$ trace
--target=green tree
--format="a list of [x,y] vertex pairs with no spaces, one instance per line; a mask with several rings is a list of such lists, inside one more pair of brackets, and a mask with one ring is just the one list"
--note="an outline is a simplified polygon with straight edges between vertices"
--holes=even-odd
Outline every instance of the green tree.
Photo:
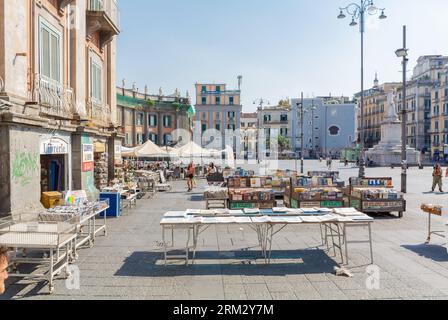
[[289,140],[285,137],[283,135],[279,135],[278,138],[278,145],[280,149],[281,153],[282,152],[286,150],[290,150],[291,148],[291,144]]

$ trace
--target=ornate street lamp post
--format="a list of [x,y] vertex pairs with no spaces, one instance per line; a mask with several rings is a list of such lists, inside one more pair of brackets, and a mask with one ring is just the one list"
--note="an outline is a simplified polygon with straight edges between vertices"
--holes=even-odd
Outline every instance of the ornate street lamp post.
[[406,47],[406,26],[403,26],[403,48],[396,50],[395,54],[399,58],[403,59],[402,63],[403,69],[403,83],[402,106],[402,111],[401,109],[402,117],[402,163],[401,186],[401,191],[406,194],[407,190],[407,90],[406,86],[407,84],[406,73],[408,58],[408,50]]
[[340,9],[340,14],[338,15],[338,19],[344,19],[347,14],[352,17],[352,22],[351,20],[350,26],[357,26],[359,20],[361,39],[361,115],[360,126],[361,152],[359,168],[359,177],[365,177],[364,146],[365,142],[364,127],[364,42],[365,22],[365,18],[366,14],[372,15],[376,15],[380,10],[381,12],[379,19],[383,20],[387,18],[384,12],[386,10],[383,8],[379,8],[374,5],[373,0],[360,0],[360,4],[352,3],[347,6]]

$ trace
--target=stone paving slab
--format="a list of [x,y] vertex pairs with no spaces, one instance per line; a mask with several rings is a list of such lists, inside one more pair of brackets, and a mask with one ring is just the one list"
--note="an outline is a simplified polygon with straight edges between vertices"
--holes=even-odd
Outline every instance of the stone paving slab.
[[[448,204],[447,195],[427,194],[431,181],[431,168],[423,170],[411,169],[409,175],[408,209],[403,219],[387,216],[377,216],[373,228],[375,263],[379,271],[379,289],[368,290],[369,277],[366,268],[370,263],[368,245],[350,245],[350,266],[354,278],[336,277],[333,268],[340,262],[340,257],[332,257],[321,244],[319,229],[314,226],[292,226],[287,228],[274,240],[272,265],[266,266],[260,256],[256,234],[248,228],[228,226],[211,228],[200,236],[196,263],[188,268],[183,261],[171,261],[167,267],[163,267],[161,239],[160,219],[166,211],[190,208],[204,208],[204,203],[199,201],[204,185],[202,180],[194,193],[186,194],[184,182],[174,182],[172,192],[158,194],[152,199],[142,199],[136,208],[121,218],[108,220],[108,237],[98,237],[94,248],[81,250],[79,259],[76,264],[80,270],[80,290],[68,290],[65,280],[56,280],[54,295],[47,295],[47,285],[28,281],[21,281],[9,286],[5,295],[0,299],[69,300],[133,299],[160,300],[176,299],[189,300],[220,299],[233,300],[244,299],[261,300],[310,300],[333,299],[349,300],[374,299],[448,299],[448,255],[443,238],[434,238],[432,245],[425,245],[427,216],[418,210],[422,202]],[[396,185],[399,185],[400,169],[367,168],[367,176],[393,176]],[[366,238],[366,230],[353,228],[349,236],[358,239]],[[357,175],[357,170],[341,167],[342,179]],[[186,240],[186,235],[176,234],[175,249],[180,249]],[[446,218],[434,217],[434,226],[443,229]],[[317,162],[307,163],[307,169],[322,170],[322,165]]]

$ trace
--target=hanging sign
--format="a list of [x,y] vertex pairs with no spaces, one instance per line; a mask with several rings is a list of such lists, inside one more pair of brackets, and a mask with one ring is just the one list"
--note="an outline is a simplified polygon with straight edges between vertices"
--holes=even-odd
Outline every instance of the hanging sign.
[[55,155],[68,154],[68,143],[63,140],[59,138],[52,138],[45,140],[41,141],[40,146],[40,154],[43,155]]

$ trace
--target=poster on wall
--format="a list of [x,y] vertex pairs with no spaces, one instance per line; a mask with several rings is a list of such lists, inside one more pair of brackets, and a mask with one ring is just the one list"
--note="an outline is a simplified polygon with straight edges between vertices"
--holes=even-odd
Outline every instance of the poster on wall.
[[123,163],[122,158],[122,146],[120,144],[116,144],[115,147],[115,164],[121,165]]
[[94,170],[94,145],[92,144],[83,144],[82,147],[82,171],[85,172],[89,172]]

